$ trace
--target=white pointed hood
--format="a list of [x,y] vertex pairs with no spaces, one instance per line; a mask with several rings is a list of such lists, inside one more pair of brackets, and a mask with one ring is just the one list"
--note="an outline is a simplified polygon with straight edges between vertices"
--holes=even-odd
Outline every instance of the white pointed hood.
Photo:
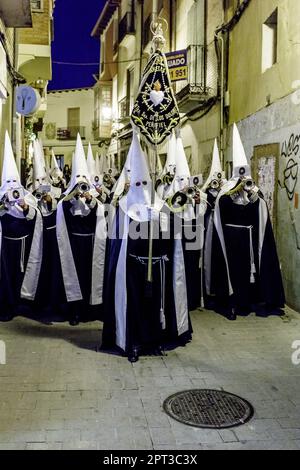
[[133,139],[122,171],[112,191],[114,195],[114,199],[118,199],[123,193],[125,188],[125,185],[131,181],[131,157],[134,150],[134,141]]
[[[131,147],[130,165],[131,167],[131,181],[130,188],[126,196],[123,197],[120,201],[120,206],[124,213],[125,213],[132,219],[139,222],[145,222],[151,220],[151,214],[149,209],[151,209],[151,198],[153,187],[153,185],[147,164],[145,155],[141,147],[139,139],[135,131],[133,133],[133,139]],[[164,203],[155,193],[155,200],[153,209],[159,212]]]
[[[210,173],[202,189],[202,191],[206,191],[206,190],[210,184],[214,179],[221,179],[223,176],[223,173],[221,164],[219,151],[217,141],[217,139],[215,139],[214,144],[212,162]],[[222,174],[221,178],[220,177]]]
[[39,141],[35,140],[33,144],[34,151],[33,156],[33,176],[34,174],[33,181],[33,191],[37,190],[38,187],[42,184],[49,184],[49,180],[46,169],[45,165],[45,161],[42,154],[40,145]]
[[[15,158],[14,156],[10,139],[8,132],[6,130],[5,136],[4,155],[2,173],[2,183],[0,189],[0,200],[11,189],[22,187],[24,186],[21,183],[19,172],[17,167]],[[36,209],[36,200],[29,191],[25,190],[25,199],[26,203]],[[17,216],[18,211],[15,211]]]
[[166,193],[166,197],[172,197],[176,192],[180,191],[189,185],[189,179],[191,175],[186,156],[183,144],[182,138],[178,137],[176,140],[176,167],[175,176],[173,181]]
[[41,139],[37,139],[39,140],[37,141],[40,149],[40,157],[42,161],[44,167],[45,167],[47,175],[49,175],[50,170],[49,165],[45,157],[43,143]]
[[[97,173],[96,166],[96,162],[94,158],[92,148],[90,142],[88,146],[87,160],[87,164],[90,177],[93,184],[99,184],[100,175],[101,174]],[[98,181],[97,179],[98,177]]]
[[251,177],[251,172],[245,152],[238,129],[236,124],[234,122],[233,129],[233,178],[238,180],[241,176],[244,177]]
[[54,180],[57,178],[63,178],[63,173],[59,166],[53,150],[52,151],[51,160],[50,175]]
[[175,132],[173,131],[169,139],[168,144],[167,158],[165,166],[162,173],[164,175],[168,173],[174,174],[176,166],[176,147],[177,145]]
[[96,174],[100,176],[101,176],[101,165],[99,153],[98,152],[96,153],[95,162]]
[[77,138],[75,153],[73,154],[72,165],[72,170],[70,183],[67,189],[64,194],[67,195],[76,187],[78,183],[85,182],[92,186],[91,180],[88,169],[87,163],[83,146],[81,138],[78,133]]
[[95,173],[95,162],[92,149],[90,142],[88,145],[87,162],[88,169],[91,176]]
[[13,152],[11,143],[8,132],[6,131],[5,135],[4,156],[2,172],[2,176],[0,192],[1,199],[9,189],[14,186],[20,186],[20,177],[15,158]]

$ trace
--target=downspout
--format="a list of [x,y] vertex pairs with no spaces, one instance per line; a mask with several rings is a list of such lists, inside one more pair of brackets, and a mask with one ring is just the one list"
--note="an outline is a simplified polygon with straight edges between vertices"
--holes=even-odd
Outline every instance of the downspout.
[[141,8],[141,13],[140,18],[141,16],[140,27],[141,28],[140,35],[140,63],[139,78],[139,82],[141,82],[142,74],[142,65],[143,47],[143,34],[144,16],[144,0],[140,0]]
[[225,95],[224,78],[224,39],[222,35],[222,33],[218,38],[221,44],[221,49],[220,72],[220,125],[220,156],[222,168],[224,169],[225,162],[224,155],[225,150],[224,133],[224,99]]
[[207,36],[208,36],[207,32],[208,22],[208,0],[204,0],[204,88],[206,91],[207,83],[207,63],[208,53],[207,49],[208,45]]
[[233,16],[230,21],[226,24],[223,23],[215,32],[215,38],[216,46],[219,42],[221,43],[220,66],[220,127],[220,156],[223,169],[224,169],[225,162],[224,155],[225,151],[224,130],[224,113],[225,83],[225,79],[224,75],[225,69],[225,48],[224,33],[227,33],[229,35],[230,32],[236,25],[240,20],[251,1],[252,0],[244,0],[236,10]]

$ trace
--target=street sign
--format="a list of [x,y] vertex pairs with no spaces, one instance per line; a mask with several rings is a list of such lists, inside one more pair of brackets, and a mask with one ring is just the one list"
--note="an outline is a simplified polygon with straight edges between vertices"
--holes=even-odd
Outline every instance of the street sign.
[[187,52],[185,48],[185,50],[183,50],[172,52],[166,54],[170,75],[171,81],[174,82],[182,80],[187,80],[188,78]]

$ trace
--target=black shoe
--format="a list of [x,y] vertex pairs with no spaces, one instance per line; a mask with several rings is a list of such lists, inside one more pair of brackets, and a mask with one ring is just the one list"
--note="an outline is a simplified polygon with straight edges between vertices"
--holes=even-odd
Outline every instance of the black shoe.
[[79,316],[74,316],[69,322],[70,326],[73,326],[74,327],[79,325],[80,321]]
[[6,314],[0,317],[0,322],[8,322],[12,321],[14,317],[13,316],[12,314]]
[[235,321],[237,320],[237,316],[234,310],[230,311],[232,312],[228,312],[227,317],[228,320],[231,321]]
[[139,361],[139,357],[137,349],[133,349],[128,355],[128,361],[132,363],[135,363]]

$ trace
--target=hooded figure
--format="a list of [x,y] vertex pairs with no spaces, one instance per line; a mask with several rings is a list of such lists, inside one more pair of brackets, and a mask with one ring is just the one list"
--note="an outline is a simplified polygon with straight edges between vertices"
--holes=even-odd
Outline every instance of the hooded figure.
[[[163,236],[164,227],[162,209],[165,203],[156,195],[152,198],[153,187],[145,157],[135,131],[130,152],[131,179],[129,191],[119,202],[119,216],[115,218],[108,259],[105,294],[105,313],[102,348],[107,349],[117,348],[127,355],[131,362],[137,362],[139,355],[157,353],[167,346],[180,342],[184,344],[191,339],[191,327],[189,319],[184,264],[182,245],[180,241],[174,241],[168,236]],[[149,249],[150,225],[153,227],[153,238],[152,253]],[[152,267],[152,282],[148,282],[149,267]]]
[[57,237],[65,291],[71,324],[76,325],[81,320],[88,320],[88,311],[95,310],[90,307],[96,307],[97,314],[102,301],[107,229],[103,205],[96,199],[97,193],[93,188],[88,170],[81,138],[78,134],[75,154],[73,159],[71,180],[62,200],[58,203],[57,214]]
[[113,189],[111,194],[112,196],[112,205],[117,206],[119,202],[120,197],[121,198],[128,192],[130,184],[131,174],[131,157],[134,147],[134,140],[133,140],[131,145],[124,165],[121,173]]
[[59,307],[63,302],[63,284],[56,233],[56,211],[58,202],[61,195],[61,189],[51,185],[52,181],[47,174],[44,160],[39,141],[34,141],[34,149],[33,166],[34,164],[33,194],[36,199],[38,207],[43,217],[43,254],[42,265],[36,298],[36,310],[39,317],[45,320],[54,320],[59,313]]
[[63,176],[63,173],[59,166],[53,150],[52,149],[51,158],[51,164],[49,172],[49,175],[53,186],[58,188],[61,189],[61,193],[65,190],[66,186],[66,182]]
[[203,305],[202,292],[202,252],[204,240],[204,216],[207,208],[206,195],[199,189],[202,182],[202,177],[191,178],[190,172],[181,137],[178,137],[176,141],[176,169],[174,179],[166,193],[167,201],[170,208],[174,216],[175,234],[181,239],[183,248],[185,263],[189,308],[190,311],[195,310]]
[[7,131],[5,135],[4,157],[2,175],[2,184],[0,190],[0,304],[0,320],[10,320],[15,315],[24,311],[22,299],[34,302],[41,268],[43,248],[42,238],[43,228],[42,217],[37,208],[35,198],[22,187],[11,144]]
[[91,145],[89,142],[87,158],[87,163],[88,169],[93,186],[97,192],[98,194],[97,198],[100,202],[104,203],[107,202],[108,196],[109,198],[110,193],[103,184],[102,179],[101,172],[99,166],[99,162],[98,162],[94,159]]
[[213,283],[211,277],[212,272],[211,270],[212,258],[213,252],[212,254],[213,237],[217,236],[214,230],[214,213],[216,200],[224,184],[227,182],[223,176],[223,174],[217,142],[216,139],[214,143],[212,162],[210,173],[202,189],[207,195],[207,210],[205,216],[205,235],[204,258],[204,286],[203,284],[205,303],[206,308],[213,308],[214,304],[213,299],[212,285]]
[[216,284],[214,288],[218,303],[226,311],[220,312],[227,314],[228,318],[235,320],[236,315],[246,315],[255,311],[257,315],[264,316],[283,313],[281,309],[285,304],[285,298],[280,268],[273,231],[266,202],[251,177],[251,172],[240,137],[237,127],[234,123],[233,130],[233,175],[230,181],[224,185],[218,197],[215,208],[214,225],[219,238],[213,246],[213,275]]
[[174,179],[175,172],[176,168],[176,136],[174,130],[169,138],[168,144],[167,159],[164,168],[159,177],[156,183],[156,189],[159,196],[164,200],[170,186]]

